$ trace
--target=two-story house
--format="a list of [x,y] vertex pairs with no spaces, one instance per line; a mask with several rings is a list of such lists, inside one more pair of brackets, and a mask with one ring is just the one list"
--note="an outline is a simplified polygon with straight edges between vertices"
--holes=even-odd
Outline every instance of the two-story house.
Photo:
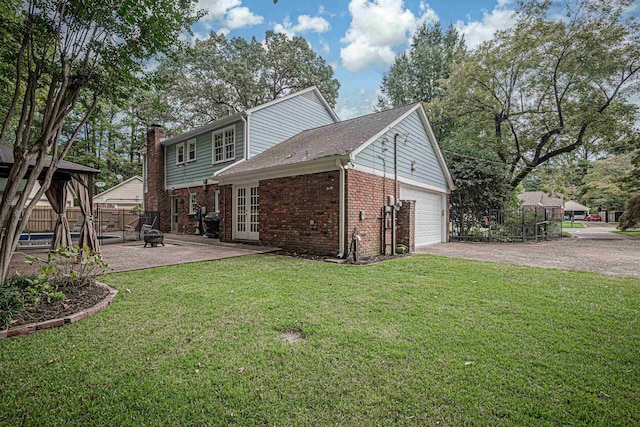
[[[144,178],[145,210],[161,212],[163,231],[191,233],[198,231],[195,219],[199,209],[220,212],[222,242],[247,241],[315,254],[345,256],[356,228],[362,255],[374,255],[389,250],[394,230],[396,241],[412,247],[446,241],[448,234],[448,196],[453,184],[421,104],[414,104],[341,122],[316,87],[312,87],[165,140],[163,128],[153,127],[149,130],[145,160]],[[396,227],[391,226],[395,215]]]

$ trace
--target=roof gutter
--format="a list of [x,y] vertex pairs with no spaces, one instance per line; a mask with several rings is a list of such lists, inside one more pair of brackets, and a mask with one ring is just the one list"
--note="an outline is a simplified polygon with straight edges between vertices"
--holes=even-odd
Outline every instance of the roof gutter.
[[345,242],[345,221],[346,217],[345,213],[346,209],[345,202],[345,178],[346,172],[341,160],[337,158],[336,163],[340,170],[340,174],[339,217],[339,249],[337,257],[340,258],[344,258],[345,254],[344,252]]

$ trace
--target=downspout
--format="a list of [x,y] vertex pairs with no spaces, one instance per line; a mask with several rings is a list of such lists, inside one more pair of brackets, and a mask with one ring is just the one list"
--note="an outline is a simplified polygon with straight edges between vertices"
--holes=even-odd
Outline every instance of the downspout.
[[247,161],[249,158],[249,152],[250,148],[249,143],[249,128],[248,130],[249,125],[248,114],[246,120],[243,114],[240,117],[244,124],[244,136],[245,154],[244,156]]
[[346,208],[345,203],[345,169],[340,159],[336,159],[336,164],[340,170],[340,178],[339,213],[339,251],[337,257],[340,258],[344,258],[345,236],[345,212]]

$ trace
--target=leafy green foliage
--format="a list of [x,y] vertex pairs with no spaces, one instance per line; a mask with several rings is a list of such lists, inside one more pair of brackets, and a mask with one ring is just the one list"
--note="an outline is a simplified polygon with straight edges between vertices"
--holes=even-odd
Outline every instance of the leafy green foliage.
[[24,299],[21,291],[16,287],[3,284],[0,288],[0,328],[4,328],[8,327],[12,320],[18,317],[24,310]]
[[[132,89],[138,87],[148,60],[173,51],[179,43],[178,37],[201,17],[194,0],[173,1],[163,0],[109,0],[88,2],[77,0],[31,0],[21,2],[10,0],[0,4],[2,14],[0,58],[0,76],[5,83],[0,90],[0,142],[13,145],[14,163],[8,173],[8,181],[0,203],[0,227],[6,232],[0,250],[0,279],[4,279],[21,231],[40,197],[49,187],[59,161],[67,155],[101,100],[108,100],[117,104],[130,97]],[[27,199],[35,185],[37,178],[44,182],[30,204]],[[63,124],[72,122],[71,128],[63,129]],[[45,171],[45,159],[52,158]],[[24,179],[27,183],[18,191]],[[70,117],[73,112],[79,116]]]
[[528,2],[521,2],[517,24],[511,29],[500,32],[490,41],[484,43],[462,60],[454,64],[453,71],[445,86],[447,95],[440,108],[456,120],[460,135],[494,151],[509,170],[511,187],[515,187],[541,164],[590,144],[594,147],[618,142],[629,135],[636,116],[636,108],[628,102],[628,97],[638,90],[637,74],[640,69],[640,26],[625,13],[631,0],[572,0],[565,3],[563,8],[558,8],[558,2],[532,0]]
[[451,192],[452,221],[456,222],[461,235],[467,235],[476,222],[487,215],[488,209],[499,209],[505,207],[512,195],[512,191],[509,185],[508,176],[504,166],[490,151],[462,145],[454,145],[450,147],[448,143],[443,143],[443,153],[445,157],[456,188]]
[[625,206],[625,210],[623,214],[619,220],[619,224],[618,228],[623,231],[632,228],[640,228],[640,193],[636,193],[628,200]]
[[211,33],[207,40],[197,40],[192,49],[182,51],[161,61],[155,76],[156,88],[160,102],[171,108],[164,117],[159,117],[166,125],[182,130],[189,129],[256,106],[305,88],[316,85],[331,106],[335,105],[340,84],[333,76],[333,69],[310,48],[306,40],[301,37],[289,38],[287,35],[266,31],[264,43],[254,37],[249,41],[239,37],[228,39],[223,34]]
[[103,259],[101,254],[90,249],[86,246],[82,247],[75,245],[70,247],[62,247],[52,251],[49,251],[46,259],[35,257],[26,257],[26,262],[30,263],[39,262],[44,263],[41,267],[41,273],[39,277],[60,285],[69,286],[85,286],[93,283],[97,276],[104,274],[108,268],[108,264]]
[[603,210],[622,210],[631,193],[624,188],[624,179],[631,167],[631,154],[624,154],[609,157],[604,159],[597,160],[590,165],[587,173],[584,178],[584,183],[583,188],[584,192],[582,199],[588,206],[599,207]]
[[[378,100],[377,109],[382,110],[417,102],[429,103],[444,95],[441,81],[449,77],[453,62],[465,52],[465,46],[463,38],[452,24],[444,33],[439,22],[430,26],[425,23],[419,27],[414,35],[410,49],[406,52],[399,54],[396,58],[394,63],[383,77],[380,89],[381,93]],[[442,115],[442,111],[431,106],[426,106],[430,121],[437,140],[440,141],[447,136],[452,126],[452,120]]]
[[26,310],[35,311],[42,302],[48,302],[62,300],[66,298],[65,294],[57,289],[57,286],[53,285],[48,281],[42,277],[16,276],[8,277],[0,287],[0,327],[7,327],[13,319],[18,319]]

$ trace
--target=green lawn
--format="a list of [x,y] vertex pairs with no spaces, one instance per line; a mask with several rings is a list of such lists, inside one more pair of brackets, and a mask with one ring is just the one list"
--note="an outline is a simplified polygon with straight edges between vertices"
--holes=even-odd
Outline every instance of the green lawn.
[[618,230],[614,230],[613,233],[619,234],[626,235],[631,237],[640,238],[640,230],[631,231],[631,230],[624,231]]
[[[451,426],[640,425],[640,280],[427,256],[414,256],[367,266],[350,266],[263,255],[156,269],[109,276],[104,280],[120,290],[112,307],[77,324],[28,337],[0,341],[0,391],[0,425],[321,425],[428,425]],[[282,341],[280,334],[298,330],[304,341],[292,343]]]
[[585,228],[587,227],[583,224],[579,222],[564,221],[562,224],[562,228]]

